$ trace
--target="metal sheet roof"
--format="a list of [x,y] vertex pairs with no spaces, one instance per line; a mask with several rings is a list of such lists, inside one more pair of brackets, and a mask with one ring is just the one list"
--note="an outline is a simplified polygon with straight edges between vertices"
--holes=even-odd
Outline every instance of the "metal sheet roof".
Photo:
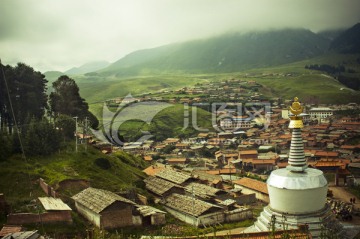
[[174,170],[168,169],[161,171],[154,176],[159,177],[174,183],[177,184],[181,184],[185,182],[189,179],[191,178],[191,176],[187,174],[179,172]]
[[202,198],[207,199],[216,196],[216,192],[217,193],[221,190],[210,186],[198,183],[191,183],[185,187],[185,189],[187,192],[192,193]]
[[146,189],[160,196],[164,196],[162,195],[174,187],[183,188],[171,182],[165,180],[161,178],[153,177],[149,176],[151,177],[146,178],[144,181],[146,185]]
[[201,200],[196,199],[192,197],[187,196],[178,194],[173,194],[166,198],[165,206],[190,215],[197,217],[201,215],[206,213],[207,211],[211,209],[222,210],[222,208],[216,205],[205,202]]
[[135,203],[110,191],[99,189],[89,187],[81,192],[73,196],[72,199],[88,208],[93,211],[97,213],[99,213],[112,204],[117,201],[130,204],[135,205]]
[[45,197],[38,197],[39,200],[43,206],[45,210],[50,211],[56,210],[59,211],[69,211],[73,210],[59,198]]

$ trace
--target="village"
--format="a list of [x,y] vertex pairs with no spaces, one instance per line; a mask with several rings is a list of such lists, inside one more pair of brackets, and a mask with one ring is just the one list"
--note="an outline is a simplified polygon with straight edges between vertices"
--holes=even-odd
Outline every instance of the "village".
[[[0,238],[18,238],[16,237],[3,237],[10,232],[21,234],[21,225],[29,223],[72,223],[71,211],[76,211],[92,224],[101,229],[113,229],[132,226],[157,226],[166,224],[166,218],[170,214],[175,218],[194,227],[203,228],[256,218],[252,205],[266,205],[270,202],[266,181],[271,171],[287,167],[292,136],[289,127],[289,111],[287,107],[292,100],[273,99],[267,102],[258,90],[262,86],[253,81],[231,79],[233,80],[199,85],[193,88],[183,88],[175,92],[163,92],[156,95],[144,95],[138,98],[131,98],[127,104],[150,100],[163,102],[188,104],[194,106],[210,105],[221,100],[228,103],[213,112],[215,119],[212,130],[200,132],[192,138],[168,138],[162,141],[149,140],[126,142],[122,145],[113,145],[84,134],[77,133],[79,140],[93,145],[106,155],[118,151],[125,151],[139,156],[150,165],[142,171],[148,176],[144,181],[145,188],[152,197],[136,194],[130,197],[126,194],[120,195],[102,188],[85,187],[82,191],[72,196],[73,204],[71,208],[61,200],[51,186],[40,178],[39,185],[49,197],[38,198],[44,212],[40,214],[24,214],[18,213],[8,215],[7,224],[0,232]],[[340,114],[344,111],[360,110],[357,104],[347,105],[309,105],[304,112],[304,126],[302,133],[306,159],[310,167],[322,170],[326,176],[329,183],[336,186],[360,185],[360,119],[359,115]],[[328,194],[329,205],[344,205],[351,209],[352,216],[359,217],[360,213],[359,204],[354,201],[336,202],[331,200],[332,193],[330,189]],[[0,194],[0,209],[5,210],[8,206],[2,194]],[[127,98],[118,98],[106,102],[111,105],[123,102]],[[36,231],[28,231],[28,238],[40,238]],[[194,95],[189,97],[172,97],[177,95]]]

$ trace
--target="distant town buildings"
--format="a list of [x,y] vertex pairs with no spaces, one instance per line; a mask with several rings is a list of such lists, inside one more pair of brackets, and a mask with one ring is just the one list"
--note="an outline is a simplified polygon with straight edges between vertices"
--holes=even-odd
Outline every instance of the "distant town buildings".
[[331,116],[333,116],[333,109],[331,109],[327,107],[322,107],[320,108],[311,108],[309,111],[310,117],[312,120],[316,120],[320,123],[328,123]]

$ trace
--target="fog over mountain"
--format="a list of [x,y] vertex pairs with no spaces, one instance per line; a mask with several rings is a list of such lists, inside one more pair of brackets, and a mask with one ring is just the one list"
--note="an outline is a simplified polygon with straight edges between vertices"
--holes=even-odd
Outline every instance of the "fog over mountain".
[[284,0],[275,0],[271,1],[263,0],[229,0],[225,1],[219,0],[130,0],[118,1],[114,0],[104,1],[98,0],[58,1],[36,0],[3,0],[0,10],[0,56],[4,64],[14,64],[20,61],[28,64],[41,71],[52,70],[65,71],[92,61],[103,61],[114,62],[128,54],[137,50],[157,47],[173,43],[212,37],[231,32],[243,32],[274,29],[297,28],[308,29],[313,32],[317,32],[332,29],[343,29],[348,28],[360,21],[360,16],[357,11],[360,7],[360,2],[356,0],[321,0],[317,1],[305,0],[288,1]]

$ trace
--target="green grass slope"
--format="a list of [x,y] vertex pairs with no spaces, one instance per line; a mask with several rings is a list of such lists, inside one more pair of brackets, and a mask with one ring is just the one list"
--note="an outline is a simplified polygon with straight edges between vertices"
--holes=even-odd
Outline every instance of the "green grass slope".
[[[131,188],[135,188],[142,180],[145,176],[141,170],[146,167],[145,161],[137,157],[123,152],[119,152],[112,156],[103,155],[99,150],[89,146],[87,152],[81,146],[78,153],[74,153],[74,145],[68,145],[68,149],[46,157],[38,157],[30,158],[26,161],[19,156],[14,156],[6,161],[0,163],[0,173],[1,177],[0,184],[0,192],[5,194],[7,201],[11,204],[13,209],[22,210],[27,210],[24,206],[32,200],[44,195],[39,186],[38,179],[42,178],[56,189],[61,181],[67,179],[82,179],[89,180],[91,186],[114,191],[118,191]],[[109,162],[110,168],[103,167],[95,162],[99,158],[103,158]],[[63,191],[67,197],[76,192]]]
[[[263,92],[269,97],[281,97],[285,99],[290,99],[295,94],[300,94],[310,98],[315,96],[318,103],[340,103],[359,102],[360,96],[358,91],[353,91],[333,78],[319,71],[305,69],[305,65],[320,64],[327,64],[335,66],[343,64],[348,68],[354,69],[356,72],[360,72],[360,64],[356,61],[360,56],[359,54],[347,55],[331,53],[321,56],[275,67],[259,68],[239,72],[215,74],[179,74],[175,72],[171,76],[170,74],[153,76],[142,76],[131,78],[103,78],[98,75],[98,79],[88,82],[85,78],[79,79],[81,94],[89,103],[101,102],[97,104],[90,104],[91,111],[101,118],[102,102],[110,98],[126,96],[129,92],[133,95],[152,92],[157,92],[163,90],[171,90],[178,89],[182,87],[191,87],[198,83],[204,83],[212,81],[217,81],[235,78],[246,80],[255,80],[259,83],[264,85],[267,90]],[[355,73],[351,75],[359,77],[359,73]]]
[[151,139],[163,140],[169,137],[177,137],[186,138],[190,137],[195,136],[200,133],[199,129],[203,130],[207,130],[211,131],[212,127],[212,123],[211,122],[212,118],[211,113],[202,109],[198,108],[189,107],[188,111],[190,116],[184,118],[184,112],[186,112],[183,105],[178,104],[166,108],[161,111],[156,115],[149,125],[143,121],[137,120],[133,120],[127,121],[120,126],[119,130],[120,134],[124,137],[126,141],[133,141],[138,139],[144,134],[140,131],[148,131],[155,136]]
[[280,79],[272,78],[268,78],[256,79],[257,82],[265,86],[266,92],[265,94],[271,97],[280,97],[284,99],[291,99],[296,96],[300,98],[304,102],[318,104],[318,103],[331,104],[345,104],[351,102],[360,103],[360,91],[355,91],[346,87],[333,78],[323,74],[309,74],[307,75],[301,75],[292,77],[288,77]]

